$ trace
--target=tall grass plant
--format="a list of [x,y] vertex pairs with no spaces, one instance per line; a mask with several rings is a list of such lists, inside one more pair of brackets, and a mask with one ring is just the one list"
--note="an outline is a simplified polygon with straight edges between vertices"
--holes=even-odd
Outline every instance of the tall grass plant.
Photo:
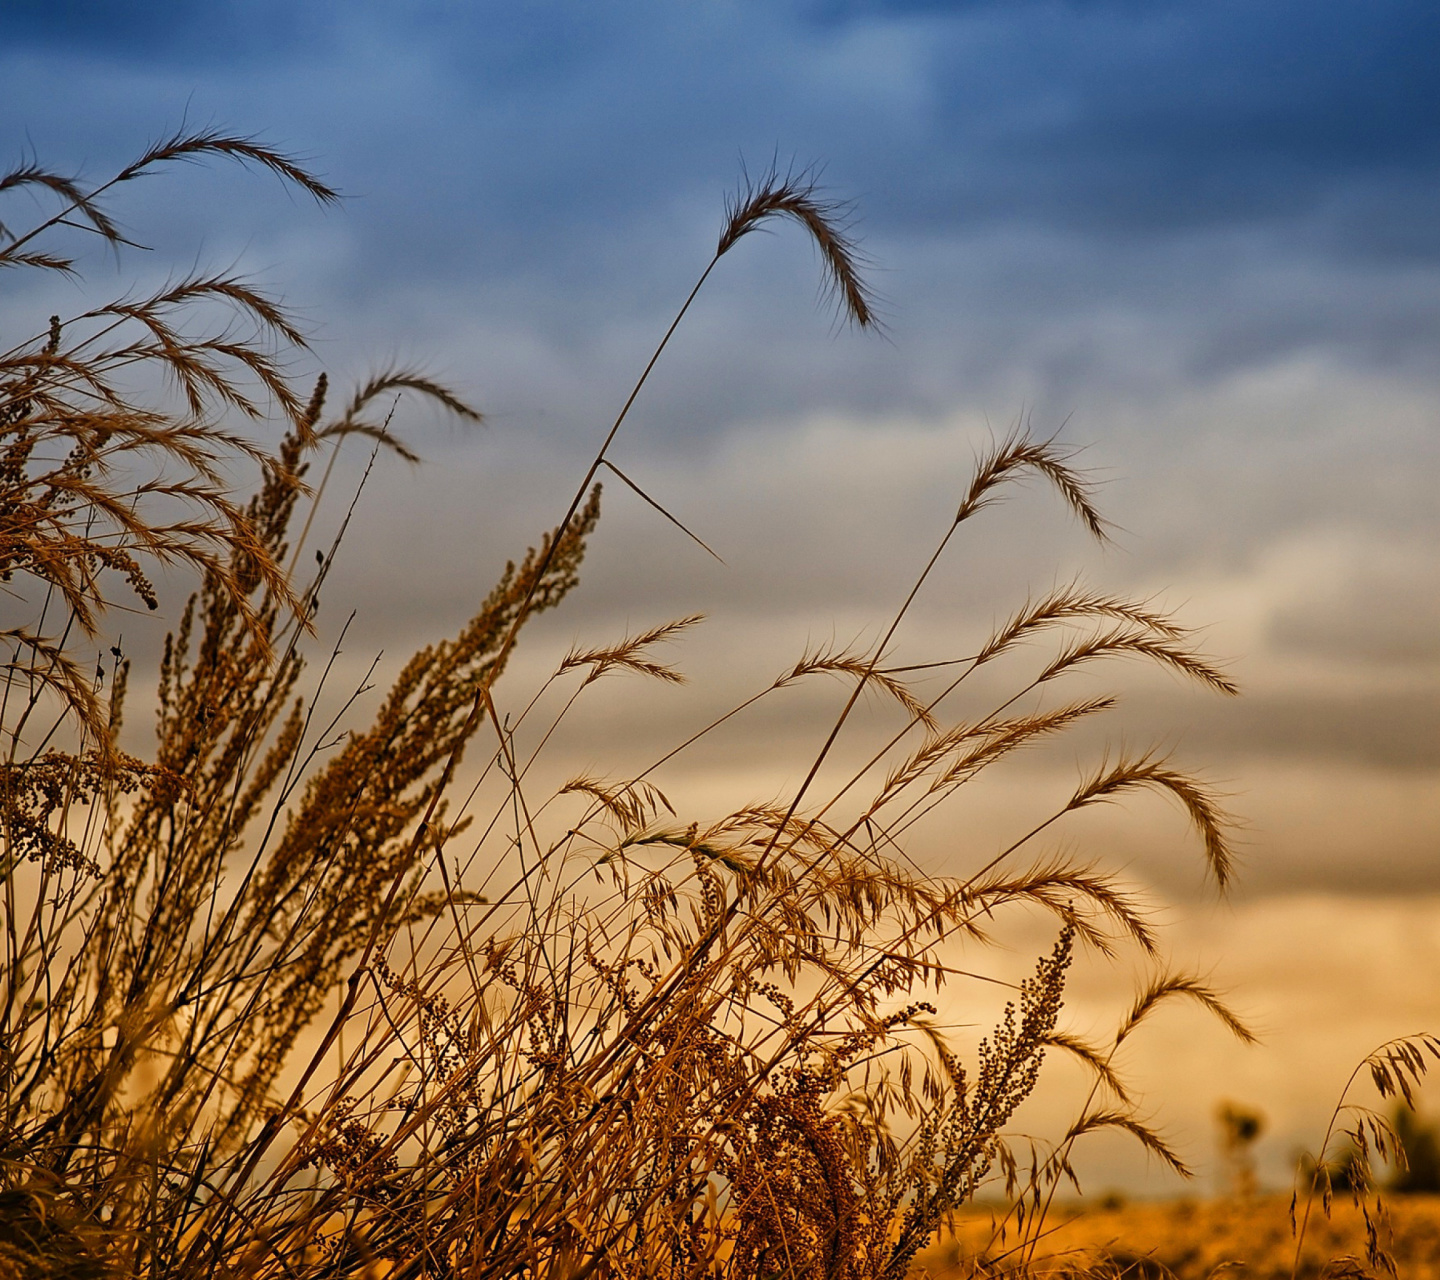
[[[392,421],[397,393],[479,417],[443,385],[408,369],[377,375],[332,415],[326,379],[297,391],[280,353],[305,339],[280,306],[238,278],[205,274],[43,324],[0,358],[0,567],[9,589],[3,728],[4,992],[0,1008],[0,1264],[16,1274],[208,1277],[701,1277],[900,1280],[950,1215],[985,1191],[1010,1197],[992,1254],[1027,1267],[1077,1143],[1098,1130],[1125,1131],[1175,1169],[1183,1163],[1133,1106],[1115,1054],[1159,1006],[1197,1000],[1242,1039],[1249,1034],[1206,984],[1163,968],[1152,921],[1109,869],[1069,859],[1057,839],[1070,813],[1153,791],[1187,815],[1209,875],[1223,887],[1233,871],[1226,817],[1196,777],[1154,752],[1104,756],[1061,805],[945,879],[921,872],[906,851],[910,829],[1021,752],[1113,710],[1115,697],[1068,691],[1076,674],[1116,660],[1152,663],[1224,696],[1235,688],[1177,621],[1149,605],[1070,585],[1029,596],[977,651],[903,658],[906,618],[937,564],[1021,480],[1047,484],[1091,539],[1107,538],[1087,477],[1059,443],[1020,431],[994,443],[914,569],[873,647],[814,649],[639,773],[545,781],[545,760],[596,682],[682,680],[660,651],[698,621],[682,618],[560,656],[540,689],[511,690],[502,677],[527,620],[560,604],[578,580],[605,476],[639,489],[609,458],[632,405],[711,273],[755,231],[788,221],[811,240],[840,316],[864,331],[876,316],[844,215],[804,173],[770,171],[744,183],[725,209],[717,246],[552,528],[504,574],[468,624],[410,658],[367,723],[351,700],[322,720],[310,620],[341,539],[312,564],[300,556],[337,447],[351,435],[403,455]],[[839,680],[849,687],[790,794],[718,814],[678,813],[665,792],[665,765],[731,719],[806,682]],[[47,234],[77,225],[116,251],[126,244],[106,205],[132,178],[181,160],[227,158],[271,172],[326,204],[336,193],[286,156],[250,140],[208,131],[170,138],[95,189],[31,165],[0,179],[0,197],[32,188],[57,211],[0,242],[0,267],[76,276],[77,262],[47,249]],[[107,631],[123,601],[157,609],[156,564],[193,570],[200,585],[177,615],[159,667],[155,751],[142,760],[118,745],[130,665]],[[937,1014],[939,990],[983,968],[1009,917],[1050,919],[1052,943],[972,1056],[959,1051]],[[1090,1043],[1064,1023],[1065,981],[1076,949],[1137,952],[1154,970],[1110,1038]],[[1095,1082],[1081,1111],[1050,1146],[1012,1147],[1008,1127],[1054,1053],[1079,1060]],[[236,458],[259,464],[258,491],[237,502],[223,477]],[[865,734],[860,767],[841,769],[835,744]],[[868,697],[892,709],[887,728],[852,713]],[[227,423],[274,422],[273,448]],[[999,696],[983,681],[1003,660],[1016,680]]]

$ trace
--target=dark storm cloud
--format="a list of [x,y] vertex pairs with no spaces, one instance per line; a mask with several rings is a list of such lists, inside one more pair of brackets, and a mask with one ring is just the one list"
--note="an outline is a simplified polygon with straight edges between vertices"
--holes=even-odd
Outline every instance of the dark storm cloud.
[[[858,198],[859,229],[889,300],[893,346],[839,333],[814,314],[817,268],[796,231],[747,241],[714,278],[633,415],[619,458],[673,501],[686,496],[667,468],[745,430],[758,436],[752,467],[809,484],[813,462],[781,456],[798,420],[834,412],[857,424],[908,413],[921,437],[958,406],[995,417],[997,431],[1025,411],[1046,431],[1079,409],[1072,439],[1101,439],[1121,413],[1133,424],[1111,470],[1150,486],[1148,507],[1121,511],[1157,579],[1204,564],[1240,573],[1256,548],[1325,513],[1407,544],[1425,520],[1435,455],[1431,419],[1397,428],[1391,406],[1328,419],[1294,392],[1255,400],[1237,426],[1225,400],[1177,410],[1186,395],[1296,360],[1404,374],[1416,400],[1435,389],[1440,335],[1440,8],[1421,3],[1299,3],[813,2],[679,6],[667,3],[403,4],[36,4],[13,9],[0,59],[0,120],[18,151],[29,133],[42,160],[99,178],[183,118],[251,131],[310,156],[351,198],[343,213],[323,215],[227,168],[158,178],[123,192],[123,215],[147,243],[274,269],[323,322],[321,353],[418,353],[493,413],[484,470],[502,432],[543,437],[549,451],[517,446],[516,474],[540,455],[555,468],[624,395],[670,312],[710,253],[736,160],[826,159],[831,190]],[[1386,605],[1301,600],[1276,621],[1270,639],[1282,651],[1379,662],[1424,648],[1395,586]],[[1395,745],[1349,704],[1330,707],[1325,730],[1283,699],[1224,741],[1401,763],[1427,759],[1422,726],[1399,705]],[[465,507],[474,450],[456,445],[452,498],[424,501],[416,521]],[[818,605],[843,596],[850,566],[776,587]],[[684,512],[704,527],[709,494],[695,494]],[[877,563],[892,556],[893,527],[874,538]],[[647,590],[627,560],[616,579]],[[732,589],[764,606],[753,578]],[[857,522],[882,509],[857,497]]]
[[1019,219],[1110,236],[1150,235],[1196,227],[1277,221],[1327,206],[1336,251],[1435,255],[1435,164],[1440,152],[1440,119],[1433,71],[1440,48],[1440,11],[1426,4],[1023,4],[843,4],[824,29],[892,26],[923,33],[929,103],[923,144],[899,149],[893,169],[910,168],[924,151],[924,201],[915,201],[914,173],[887,216],[963,225],[994,219]]
[[[1440,314],[1429,270],[1440,263],[1439,94],[1428,71],[1440,49],[1440,10],[1420,4],[871,3],[677,6],[637,0],[609,4],[316,3],[273,15],[264,4],[42,5],[26,0],[0,57],[9,93],[0,118],[18,150],[97,178],[183,118],[253,132],[307,156],[351,198],[343,212],[323,217],[228,169],[169,177],[124,191],[123,213],[140,238],[202,256],[247,253],[267,270],[282,262],[292,295],[312,303],[337,347],[425,351],[468,368],[488,407],[534,417],[544,407],[557,434],[610,396],[710,252],[738,159],[827,159],[830,188],[854,197],[896,344],[891,349],[840,336],[812,313],[817,271],[796,230],[749,242],[725,264],[637,411],[635,428],[683,444],[759,417],[825,410],[943,412],[960,396],[1006,415],[1028,406],[1043,424],[1102,401],[1117,382],[1215,379],[1304,352],[1387,367],[1434,364]],[[550,370],[562,363],[573,376],[574,403]]]
[[[208,72],[268,55],[287,75],[279,95],[320,121],[335,109],[307,95],[307,77],[345,104],[339,124],[381,164],[401,158],[440,165],[452,176],[429,209],[441,235],[482,214],[497,254],[599,218],[625,220],[732,167],[736,153],[827,158],[846,189],[863,191],[867,223],[878,235],[1018,222],[1115,238],[1326,215],[1307,231],[1319,251],[1433,257],[1440,249],[1434,206],[1440,125],[1434,69],[1440,59],[1440,10],[1425,3],[1078,3],[842,3],[673,7],[641,0],[596,7],[565,3],[350,5],[40,3],[26,0],[7,11],[9,50],[79,51],[114,61]],[[383,219],[413,215],[397,192],[369,191]],[[272,83],[251,104],[266,111]]]
[[629,217],[655,199],[658,181],[683,190],[742,148],[762,159],[768,147],[828,158],[849,189],[863,189],[867,222],[879,235],[1017,221],[1113,238],[1293,219],[1321,211],[1317,251],[1434,256],[1440,245],[1433,218],[1440,125],[1433,69],[1440,54],[1440,9],[1383,1],[1373,4],[1064,5],[1051,3],[869,6],[821,19],[803,5],[674,10],[646,4],[607,7],[598,14],[566,5],[492,9],[421,6],[403,23],[372,10],[370,21],[406,46],[428,48],[456,119],[475,106],[472,154],[488,156],[497,138],[482,109],[499,107],[509,145],[519,131],[539,146],[509,160],[485,202],[522,200],[534,213],[538,170],[555,176],[540,206],[549,220],[609,212]]
[[[573,367],[614,368],[613,339],[634,328],[636,349],[713,247],[722,199],[739,161],[828,160],[824,181],[857,201],[862,239],[876,258],[900,357],[881,359],[811,316],[816,274],[794,231],[735,255],[709,287],[705,306],[727,336],[677,349],[640,415],[692,439],[759,413],[822,407],[937,409],[965,387],[1024,401],[1054,419],[1089,402],[1128,350],[1092,323],[1097,308],[1133,316],[1198,379],[1320,348],[1359,361],[1425,360],[1440,339],[1434,290],[1397,291],[1388,273],[1440,263],[1440,98],[1429,69],[1440,60],[1440,11],[1423,4],[818,3],[681,6],[634,0],[613,4],[314,4],[271,14],[265,5],[95,5],[23,5],[4,52],[11,97],[0,118],[62,168],[117,163],[182,117],[252,131],[309,156],[352,198],[344,213],[322,222],[304,208],[279,217],[272,190],[224,174],[222,200],[174,201],[175,179],[125,193],[126,207],[160,239],[243,244],[303,272],[306,255],[267,246],[273,234],[328,236],[337,257],[299,291],[342,320],[347,343],[400,332],[432,352],[460,314],[529,335]],[[483,378],[510,407],[536,407],[514,362],[488,370]],[[74,96],[57,112],[51,88],[63,74]]]
[[4,13],[6,46],[12,51],[31,49],[52,52],[79,52],[112,62],[130,62],[146,65],[181,63],[200,67],[228,65],[297,53],[320,31],[312,9],[274,0],[146,0],[142,3],[116,3],[112,0],[8,0]]

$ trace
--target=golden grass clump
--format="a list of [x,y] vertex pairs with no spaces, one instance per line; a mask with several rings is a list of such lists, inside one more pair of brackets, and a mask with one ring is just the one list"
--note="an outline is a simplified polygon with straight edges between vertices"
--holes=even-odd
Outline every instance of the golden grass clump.
[[[217,409],[259,420],[267,411],[259,396],[292,422],[302,422],[304,406],[295,396],[274,346],[304,348],[304,337],[278,304],[239,277],[193,273],[140,297],[125,296],[67,318],[51,316],[47,326],[0,352],[0,579],[32,581],[44,589],[46,604],[33,624],[5,628],[11,677],[59,695],[97,743],[107,736],[92,679],[73,661],[69,641],[75,631],[91,639],[113,598],[105,574],[115,576],[150,610],[159,605],[146,562],[185,565],[214,580],[239,611],[253,640],[264,636],[236,570],[241,564],[289,608],[295,604],[282,570],[265,554],[244,514],[229,497],[221,465],[237,455],[273,468],[279,461],[219,421]],[[338,196],[282,154],[249,140],[210,131],[171,137],[94,189],[32,163],[0,176],[0,197],[30,189],[51,195],[58,208],[21,233],[0,224],[0,267],[75,277],[75,260],[39,247],[60,228],[80,228],[116,250],[128,243],[104,207],[107,195],[166,163],[218,155],[269,169],[326,204]],[[208,308],[227,314],[226,324],[193,331],[185,319]],[[179,403],[135,390],[158,377],[179,392]]]
[[[501,679],[525,622],[572,590],[599,518],[599,470],[651,370],[712,269],[747,233],[780,216],[809,233],[844,312],[863,329],[874,322],[855,249],[809,177],[769,172],[729,203],[719,246],[616,417],[559,523],[501,577],[467,626],[406,662],[367,725],[317,718],[325,676],[305,682],[308,625],[341,537],[303,581],[301,556],[338,447],[351,436],[413,459],[390,429],[397,395],[422,396],[471,421],[479,415],[442,385],[408,369],[377,374],[329,421],[326,379],[297,394],[268,343],[303,343],[279,309],[242,281],[199,275],[141,300],[97,307],[13,348],[1,373],[0,556],[25,620],[10,629],[4,719],[5,976],[0,1032],[0,1274],[202,1278],[473,1277],[902,1280],[937,1233],[983,1193],[1009,1195],[1007,1265],[1033,1269],[1055,1195],[1085,1134],[1120,1129],[1177,1169],[1182,1163],[1134,1109],[1114,1055],[1159,1005],[1196,1000],[1241,1039],[1249,1034],[1211,988],[1161,969],[1106,1041],[1090,1043],[1065,1025],[1065,981],[1077,947],[1159,956],[1145,911],[1115,877],[1046,843],[1067,813],[1150,789],[1179,802],[1219,885],[1232,873],[1228,825],[1213,796],[1190,774],[1154,754],[1107,759],[1045,818],[944,879],[914,869],[906,833],[989,770],[1115,705],[1115,696],[1066,697],[1067,677],[1100,661],[1142,659],[1223,694],[1235,688],[1171,617],[1073,584],[1028,602],[974,653],[897,664],[888,656],[916,596],[961,530],[1027,476],[1048,483],[1096,539],[1107,531],[1085,476],[1057,443],[1020,432],[995,443],[873,649],[813,652],[638,773],[550,778],[545,765],[576,704],[602,677],[677,683],[681,673],[655,653],[700,621],[691,616],[564,656],[540,690],[514,695]],[[850,687],[792,794],[719,813],[682,814],[666,792],[665,764],[747,710],[810,680],[840,678]],[[116,647],[107,687],[73,655],[107,620],[106,570],[154,606],[148,562],[187,565],[201,577],[166,643],[158,675],[156,749],[144,762],[117,748],[129,664]],[[94,191],[31,166],[0,184],[47,188],[64,210],[0,245],[0,263],[74,273],[75,263],[31,246],[62,221],[124,245],[99,197],[167,161],[223,156],[271,170],[324,202],[335,194],[288,158],[246,139],[205,133],[169,139]],[[1013,914],[1050,919],[1055,937],[972,1054],[961,1051],[938,1015],[941,992],[976,972]],[[1053,1049],[1086,1065],[1095,1085],[1069,1130],[1024,1161],[1006,1133]],[[866,692],[881,693],[895,721],[843,772],[833,750]],[[199,301],[223,304],[252,325],[249,338],[195,336],[182,321]],[[238,456],[260,464],[259,491],[238,503],[222,483],[221,462]],[[118,376],[141,364],[167,373],[174,397],[142,402]],[[222,415],[267,416],[282,424],[272,451],[224,427]],[[1000,695],[970,677],[1003,656],[1026,673]],[[324,449],[328,465],[314,495],[304,479]],[[1404,1056],[1383,1066],[1404,1084],[1416,1071]]]

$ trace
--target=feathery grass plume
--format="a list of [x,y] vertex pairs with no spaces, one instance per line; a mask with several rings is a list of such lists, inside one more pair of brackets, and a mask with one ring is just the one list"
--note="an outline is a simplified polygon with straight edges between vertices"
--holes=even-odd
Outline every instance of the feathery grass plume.
[[[571,1280],[900,1280],[946,1217],[1003,1180],[1031,1241],[1085,1134],[1120,1129],[1161,1155],[1169,1148],[1135,1113],[1113,1053],[1160,1002],[1185,994],[1236,1024],[1204,984],[1161,975],[1105,1047],[1064,1026],[1065,983],[1075,946],[1154,957],[1159,944],[1141,903],[1113,877],[1041,843],[1069,811],[1150,786],[1179,796],[1206,840],[1224,828],[1206,793],[1173,766],[1148,755],[1107,767],[996,856],[964,844],[964,811],[951,828],[958,876],[937,877],[917,868],[907,832],[941,803],[960,807],[977,775],[1113,706],[1110,695],[1047,705],[1054,680],[1081,663],[1139,656],[1219,686],[1182,628],[1152,608],[1068,585],[1027,604],[974,656],[898,665],[901,623],[956,529],[1029,474],[1051,481],[1093,534],[1105,532],[1084,480],[1055,443],[1016,435],[996,445],[872,654],[819,650],[639,772],[550,768],[577,705],[603,675],[676,683],[681,672],[652,653],[698,621],[690,616],[600,647],[575,644],[537,693],[512,697],[505,671],[524,622],[571,591],[599,511],[595,475],[670,333],[666,333],[554,530],[499,582],[464,629],[406,662],[369,722],[351,726],[373,670],[330,718],[318,712],[339,653],[308,681],[303,627],[341,543],[339,534],[305,586],[274,568],[302,565],[323,481],[293,536],[316,451],[357,434],[404,458],[414,453],[392,430],[393,394],[427,398],[472,421],[475,412],[426,375],[392,368],[367,382],[328,423],[323,377],[308,399],[268,397],[290,422],[252,500],[230,504],[244,537],[208,544],[202,586],[180,614],[161,663],[155,761],[33,752],[0,775],[6,804],[7,886],[30,914],[7,915],[0,1192],[53,1200],[107,1275],[185,1280],[563,1276]],[[218,339],[186,338],[174,309],[223,303],[278,343],[290,338],[259,296],[203,276],[52,329],[14,357],[27,404],[89,404],[89,431],[121,449],[114,472],[163,445],[186,459],[188,478],[135,492],[145,499],[219,490],[218,411],[262,411],[265,372]],[[843,679],[845,706],[794,791],[726,810],[687,804],[663,771],[672,758],[753,704],[820,675]],[[865,328],[874,317],[843,227],[808,175],[768,174],[731,202],[716,259],[773,217],[790,217],[810,230],[845,313]],[[1054,1049],[1086,1064],[1095,1090],[1047,1156],[1037,1146],[1027,1181],[1007,1131]],[[1053,919],[1059,938],[992,1021],[990,964],[1010,921],[1039,912]],[[851,768],[821,770],[847,715],[872,682],[901,712]],[[1040,675],[979,705],[967,674],[1002,651],[1050,640]],[[174,402],[126,409],[117,360],[176,361]],[[167,139],[116,182],[165,161],[219,153],[288,173],[224,134]],[[60,640],[23,649],[36,678],[84,680]],[[98,561],[53,590],[99,626]],[[127,669],[119,652],[96,710],[113,745]],[[971,1054],[948,1039],[956,1018],[995,1028]],[[955,666],[941,694],[922,697],[906,672]],[[18,511],[38,452],[15,460]],[[999,865],[1030,844],[1026,867]],[[1415,1072],[1404,1053],[1383,1071]]]
[[[484,422],[484,416],[422,370],[404,367],[392,367],[371,376],[355,390],[339,418],[319,425],[328,393],[328,380],[323,372],[318,376],[308,405],[297,420],[303,445],[308,448],[326,441],[334,442],[293,549],[289,570],[293,574],[327,490],[344,440],[352,436],[368,439],[414,465],[420,461],[419,455],[391,429],[401,395],[408,391],[434,403],[458,419],[478,425]],[[380,397],[393,393],[394,397],[384,417],[375,422],[366,414]]]
[[865,687],[872,687],[891,698],[909,715],[911,724],[919,724],[933,734],[941,733],[940,725],[928,707],[924,705],[906,684],[896,679],[893,673],[877,667],[874,660],[846,650],[818,649],[802,656],[791,670],[778,678],[774,687],[779,688],[815,673],[827,673],[855,678]]
[[872,294],[860,275],[864,263],[848,233],[851,206],[824,196],[814,169],[788,170],[782,175],[774,164],[755,178],[743,171],[739,189],[726,200],[724,224],[716,247],[716,259],[726,254],[745,236],[764,228],[766,223],[777,218],[788,218],[802,225],[810,234],[824,264],[827,293],[844,316],[860,328],[873,328],[877,325]]
[[1225,888],[1232,874],[1233,857],[1223,815],[1214,799],[1192,777],[1170,767],[1162,757],[1120,757],[1113,766],[1101,768],[1079,786],[1065,808],[1073,811],[1098,802],[1103,802],[1130,791],[1148,789],[1164,791],[1174,796],[1183,805],[1192,824],[1203,839],[1207,862],[1218,886]]
[[457,418],[477,424],[483,422],[483,416],[444,386],[418,370],[402,368],[392,368],[373,375],[358,387],[339,418],[316,431],[317,439],[341,439],[353,434],[376,441],[408,462],[415,463],[421,460],[414,450],[382,425],[366,418],[365,413],[381,396],[410,390],[434,401]]
[[1140,1121],[1131,1111],[1103,1110],[1087,1111],[1066,1132],[1066,1141],[1105,1129],[1119,1130],[1130,1135],[1150,1154],[1158,1158],[1174,1172],[1185,1178],[1193,1177],[1191,1170],[1173,1149],[1149,1126]]
[[662,624],[608,647],[586,650],[572,649],[557,668],[557,675],[575,668],[589,667],[584,683],[590,684],[615,671],[627,671],[648,676],[668,683],[684,683],[685,677],[673,668],[655,662],[644,656],[644,651],[657,644],[671,640],[703,620],[703,615],[696,614]]
[[1154,633],[1161,638],[1177,642],[1184,640],[1188,633],[1172,619],[1140,603],[1090,591],[1077,582],[1072,582],[1026,604],[1010,621],[996,630],[972,660],[977,665],[987,662],[1043,629],[1104,617],[1117,619]]
[[1070,642],[1054,657],[1037,678],[1037,683],[1044,683],[1095,659],[1122,656],[1136,656],[1154,661],[1227,695],[1233,696],[1239,693],[1238,687],[1213,664],[1191,650],[1133,625],[1120,625]]
[[0,176],[0,193],[34,185],[60,196],[62,209],[24,233],[15,233],[0,222],[0,235],[10,242],[0,246],[0,264],[12,261],[21,246],[58,225],[77,225],[67,221],[77,214],[85,219],[85,227],[113,245],[129,244],[99,200],[115,186],[152,172],[156,167],[174,161],[194,162],[209,156],[221,156],[271,171],[287,183],[300,187],[322,205],[338,202],[339,192],[320,181],[303,163],[249,137],[226,135],[217,130],[179,131],[156,143],[109,180],[88,190],[78,181],[28,163]]
[[989,764],[1045,735],[1063,730],[1078,720],[1114,708],[1115,698],[1102,697],[1069,704],[1042,713],[1011,720],[987,718],[977,723],[960,723],[942,731],[893,768],[884,781],[866,816],[872,816],[914,783],[930,775],[930,795],[971,779]]
[[1043,736],[1062,731],[1082,719],[1109,709],[1114,705],[1114,700],[1102,697],[1069,704],[1030,716],[1007,720],[990,719],[965,736],[970,739],[979,737],[981,741],[949,762],[931,783],[929,791],[933,793],[950,789],[973,778],[982,770],[1005,756]]
[[1058,447],[1055,437],[1041,440],[1017,429],[999,443],[979,461],[970,486],[957,511],[955,522],[959,524],[998,500],[1002,487],[1027,473],[1034,473],[1050,481],[1088,531],[1100,542],[1109,541],[1108,524],[1101,516],[1093,501],[1093,486],[1082,473],[1069,464],[1074,453]]
[[23,233],[13,231],[6,223],[0,222],[0,236],[10,243],[0,246],[0,262],[40,266],[69,272],[71,263],[35,261],[40,255],[29,254],[21,261],[19,254],[20,246],[71,215],[78,214],[86,219],[91,229],[112,243],[122,243],[123,238],[115,225],[94,200],[94,193],[86,192],[76,181],[32,163],[20,166],[0,176],[0,193],[31,187],[38,187],[59,197],[64,204],[62,211],[37,227]]
[[617,821],[628,838],[643,829],[664,810],[674,816],[674,809],[659,788],[643,782],[625,783],[616,786],[585,775],[571,779],[562,786],[557,794],[585,794],[598,802],[602,809]]
[[1136,997],[1131,1007],[1115,1033],[1114,1042],[1118,1047],[1162,1004],[1178,998],[1196,1001],[1219,1020],[1241,1043],[1255,1043],[1256,1037],[1233,1012],[1214,989],[1192,976],[1183,974],[1160,973]]
[[[1002,875],[993,869],[965,881],[960,895],[973,921],[981,917],[992,918],[1000,907],[1017,903],[1035,903],[1046,907],[1076,930],[1077,937],[1105,955],[1114,954],[1113,936],[1117,933],[1135,943],[1148,958],[1159,959],[1158,941],[1140,900],[1134,893],[1120,888],[1115,878],[1092,868],[1053,857],[1018,874]],[[1107,929],[1074,907],[1077,901],[1092,905],[1102,919],[1108,919],[1113,928]]]
[[[265,555],[241,509],[229,498],[222,468],[236,456],[269,468],[279,464],[270,452],[221,427],[216,414],[232,408],[253,419],[265,415],[251,382],[291,421],[303,412],[274,346],[304,349],[304,336],[279,305],[239,277],[198,273],[139,298],[127,297],[66,317],[52,316],[45,330],[0,354],[0,577],[26,596],[56,593],[62,630],[68,620],[89,640],[115,601],[107,580],[118,577],[149,610],[157,605],[146,562],[187,567],[215,580],[240,608],[253,640],[264,631],[246,603],[248,592],[226,567],[240,559],[292,610],[296,605],[281,568]],[[127,244],[101,200],[112,188],[169,161],[223,155],[266,168],[325,203],[336,195],[293,160],[252,140],[210,132],[174,135],[97,188],[28,164],[0,177],[0,195],[34,187],[57,197],[61,208],[22,231],[0,223],[0,265],[78,274],[76,260],[25,247],[55,228],[81,226],[115,247]],[[103,715],[72,679],[49,681],[89,737],[103,739]],[[164,398],[142,399],[131,388],[147,370],[157,371],[179,392],[183,410]],[[247,329],[194,332],[194,315],[218,303]],[[54,637],[33,626],[9,633],[18,654],[55,651]],[[53,678],[61,664],[47,658],[44,669]]]
[[[1366,1073],[1381,1098],[1398,1098],[1408,1112],[1414,1110],[1414,1091],[1428,1074],[1432,1058],[1440,1062],[1440,1038],[1427,1032],[1388,1040],[1365,1056],[1354,1068],[1341,1091],[1313,1162],[1302,1156],[1290,1202],[1290,1225],[1296,1242],[1290,1271],[1292,1280],[1300,1276],[1302,1258],[1317,1191],[1325,1218],[1331,1216],[1338,1164],[1333,1149],[1337,1142],[1345,1144],[1345,1188],[1364,1217],[1368,1267],[1396,1275],[1396,1266],[1387,1248],[1388,1220],[1372,1174],[1373,1161],[1385,1160],[1403,1171],[1406,1157],[1403,1145],[1392,1122],[1374,1107],[1347,1102],[1351,1088]],[[1304,1208],[1297,1222],[1296,1214],[1302,1182],[1305,1188]]]
[[341,198],[339,192],[321,181],[298,160],[256,140],[253,136],[230,135],[211,129],[193,132],[178,131],[152,145],[141,157],[121,171],[113,182],[129,181],[153,169],[156,165],[176,160],[195,161],[208,156],[217,155],[269,170],[284,180],[303,189],[321,205],[333,204]]
[[[1212,987],[1192,976],[1161,970],[1139,992],[1103,1052],[1095,1051],[1100,1067],[1091,1067],[1096,1076],[1078,1115],[1049,1156],[1032,1165],[1028,1182],[1005,1218],[1017,1217],[1021,1239],[1015,1249],[1020,1259],[1020,1273],[1028,1275],[1059,1185],[1066,1180],[1079,1187],[1070,1159],[1076,1142],[1088,1134],[1109,1129],[1129,1134],[1147,1151],[1183,1177],[1191,1176],[1188,1167],[1159,1132],[1128,1103],[1119,1108],[1096,1106],[1101,1087],[1117,1093],[1109,1074],[1120,1046],[1161,1006],[1177,998],[1194,1000],[1214,1016],[1242,1043],[1254,1043],[1255,1036]],[[1123,1095],[1116,1094],[1119,1101],[1125,1103]]]
[[[14,646],[12,659],[3,665],[6,692],[27,685],[29,692],[28,706],[34,706],[36,689],[52,690],[91,733],[106,722],[106,710],[97,692],[97,677],[82,669],[61,644],[52,643],[24,628],[7,628],[0,631],[0,640],[8,641]],[[16,734],[23,728],[24,715],[8,726]]]

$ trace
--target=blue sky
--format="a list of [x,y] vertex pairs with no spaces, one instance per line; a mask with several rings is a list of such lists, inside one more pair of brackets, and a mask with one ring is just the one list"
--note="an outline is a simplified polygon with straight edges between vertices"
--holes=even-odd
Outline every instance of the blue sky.
[[[304,157],[348,198],[331,212],[234,168],[185,169],[136,183],[111,207],[150,252],[90,262],[93,290],[200,264],[241,268],[301,309],[322,362],[342,381],[394,357],[424,363],[491,414],[478,436],[421,415],[406,426],[431,464],[383,476],[333,595],[355,600],[363,642],[395,653],[462,619],[495,567],[553,517],[593,443],[708,255],[741,164],[820,165],[828,191],[847,201],[885,308],[887,340],[853,332],[818,307],[815,257],[795,231],[754,238],[725,260],[628,425],[619,458],[726,555],[727,570],[702,561],[615,491],[573,614],[545,622],[558,642],[705,608],[716,617],[692,658],[724,693],[755,674],[733,655],[760,644],[768,676],[810,638],[867,634],[952,502],[976,443],[1023,416],[1076,442],[1107,481],[1103,503],[1125,531],[1115,552],[1090,557],[1044,502],[1020,503],[916,618],[919,656],[936,657],[949,635],[1010,608],[1016,587],[1081,570],[1114,589],[1163,594],[1228,657],[1247,697],[1223,708],[1155,682],[1136,686],[1127,734],[1151,733],[1214,770],[1247,820],[1246,937],[1266,936],[1265,912],[1329,911],[1364,896],[1365,927],[1395,933],[1386,911],[1440,894],[1440,555],[1440,9],[1431,3],[1238,0],[727,3],[122,3],[9,0],[0,50],[0,156],[100,178],[182,123],[243,131]],[[1117,845],[1140,881],[1191,902],[1194,866],[1170,852],[1174,829],[1143,825]],[[800,714],[706,765],[746,781],[815,727]],[[1372,1015],[1386,983],[1440,964],[1429,951],[1391,955],[1395,972],[1354,979],[1353,1006]],[[17,284],[7,330],[82,296]],[[610,708],[635,736],[675,727]]]

